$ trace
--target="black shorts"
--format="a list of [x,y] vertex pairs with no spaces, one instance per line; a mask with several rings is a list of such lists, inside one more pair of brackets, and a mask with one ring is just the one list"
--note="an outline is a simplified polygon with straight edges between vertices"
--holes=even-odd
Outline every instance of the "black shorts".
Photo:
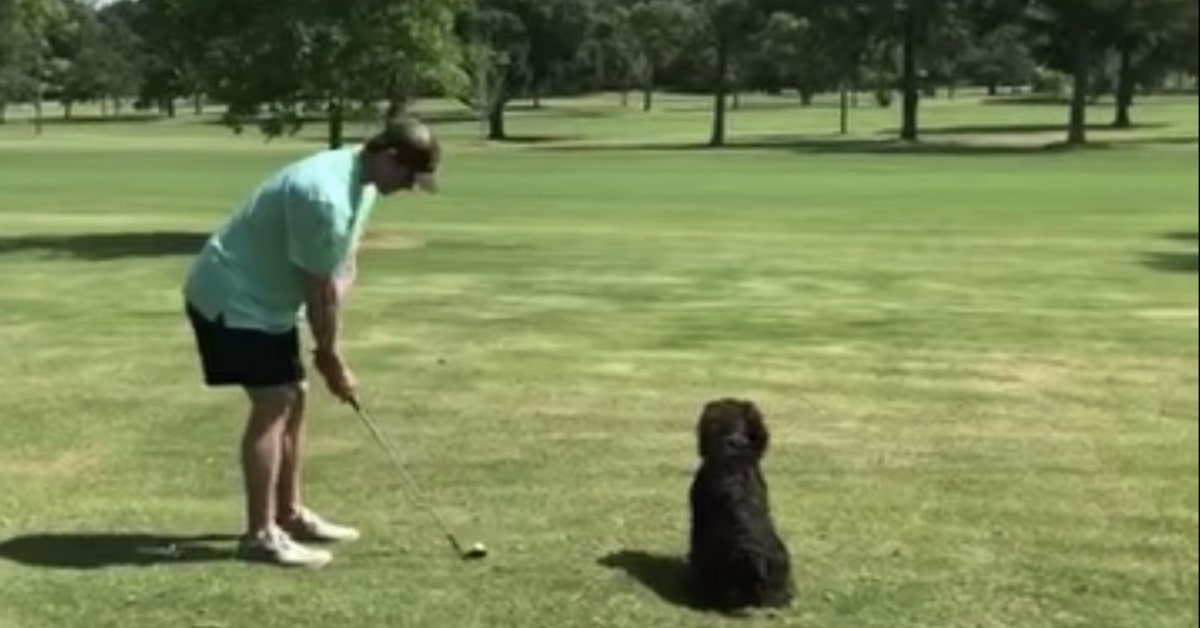
[[205,383],[210,386],[229,386],[236,385],[250,388],[269,387],[298,383],[304,380],[305,372],[299,351],[299,335],[295,327],[284,333],[270,333],[257,330],[227,327],[223,315],[211,321],[188,302],[185,309],[194,332]]

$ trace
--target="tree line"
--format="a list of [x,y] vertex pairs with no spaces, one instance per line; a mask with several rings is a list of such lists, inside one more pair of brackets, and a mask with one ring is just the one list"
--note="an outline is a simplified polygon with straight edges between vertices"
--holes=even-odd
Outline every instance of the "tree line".
[[712,95],[711,146],[725,143],[725,115],[743,92],[795,93],[799,106],[810,105],[817,94],[838,94],[841,132],[848,132],[850,109],[862,93],[886,108],[899,96],[900,138],[917,140],[922,98],[953,97],[956,86],[983,86],[992,94],[1018,88],[1066,98],[1067,142],[1086,142],[1088,103],[1105,94],[1114,95],[1113,126],[1129,127],[1134,96],[1184,80],[1192,88],[1197,72],[1197,0],[253,0],[0,0],[0,123],[9,103],[32,103],[39,126],[43,102],[58,101],[69,118],[75,102],[99,102],[104,110],[156,108],[173,117],[178,102],[189,102],[199,112],[207,102],[225,105],[225,122],[238,131],[252,123],[271,135],[294,133],[312,119],[327,124],[330,146],[342,144],[344,122],[362,116],[395,116],[420,96],[457,98],[479,116],[488,138],[503,139],[505,109],[512,101],[603,90],[618,93],[623,105],[652,110],[655,93],[667,90]]

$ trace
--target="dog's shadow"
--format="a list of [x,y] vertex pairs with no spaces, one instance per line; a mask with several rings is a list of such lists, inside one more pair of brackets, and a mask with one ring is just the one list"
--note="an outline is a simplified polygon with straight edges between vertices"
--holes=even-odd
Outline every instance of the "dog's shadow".
[[690,593],[687,561],[681,557],[668,555],[658,555],[639,550],[622,550],[606,555],[598,560],[599,564],[609,568],[621,569],[655,593],[666,602],[695,610],[707,610]]
[[231,560],[236,553],[232,548],[215,546],[213,542],[230,542],[238,537],[224,534],[170,535],[138,533],[40,533],[9,538],[0,542],[0,558],[32,566],[65,569],[93,569],[117,566],[148,566],[158,564],[179,564]]

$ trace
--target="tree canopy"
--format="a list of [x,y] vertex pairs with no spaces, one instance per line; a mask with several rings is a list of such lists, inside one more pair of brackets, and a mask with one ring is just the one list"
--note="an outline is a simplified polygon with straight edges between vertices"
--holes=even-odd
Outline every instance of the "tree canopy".
[[342,143],[344,121],[359,115],[380,118],[397,115],[415,98],[433,96],[455,98],[475,111],[488,138],[505,139],[504,114],[513,99],[529,99],[536,108],[544,96],[595,90],[642,91],[642,109],[651,111],[656,91],[673,90],[711,94],[713,115],[709,144],[724,144],[729,97],[743,91],[794,91],[803,105],[822,92],[841,93],[841,131],[849,132],[851,105],[864,90],[886,108],[899,96],[899,137],[918,139],[921,101],[964,85],[983,86],[993,96],[1006,86],[1067,95],[1068,142],[1086,142],[1087,104],[1102,93],[1114,96],[1113,126],[1131,126],[1135,95],[1197,74],[1197,0],[647,0],[257,0],[121,0],[102,4],[81,0],[0,0],[0,122],[9,103],[33,102],[39,123],[44,100],[59,101],[68,117],[75,102],[98,101],[118,112],[126,101],[173,116],[181,99],[200,113],[206,103],[224,107],[226,122],[237,131],[254,124],[270,135],[294,132],[313,119],[327,125],[330,146]]

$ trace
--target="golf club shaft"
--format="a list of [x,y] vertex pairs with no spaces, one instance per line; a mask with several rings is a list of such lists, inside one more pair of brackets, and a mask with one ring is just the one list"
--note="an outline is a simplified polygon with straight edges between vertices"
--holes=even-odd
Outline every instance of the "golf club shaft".
[[415,496],[418,503],[430,514],[456,551],[461,554],[464,550],[456,537],[428,503],[418,484],[407,471],[401,462],[398,455],[389,442],[363,409],[357,398],[351,397],[348,402],[366,426],[376,441],[384,450],[393,464],[405,479]]

